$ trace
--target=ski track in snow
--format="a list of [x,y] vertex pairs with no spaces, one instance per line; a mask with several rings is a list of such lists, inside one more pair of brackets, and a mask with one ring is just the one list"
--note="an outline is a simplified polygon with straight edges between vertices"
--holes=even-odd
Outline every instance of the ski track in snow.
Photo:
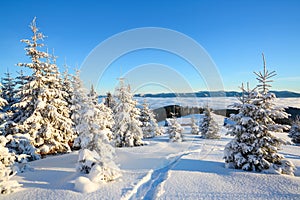
[[123,196],[122,200],[148,199],[154,199],[158,198],[162,195],[164,194],[164,184],[170,176],[169,172],[175,167],[182,158],[193,153],[199,153],[203,151],[204,153],[203,158],[208,157],[209,153],[214,152],[215,148],[213,144],[211,149],[205,149],[206,145],[207,144],[203,143],[200,149],[196,149],[194,150],[190,149],[186,151],[173,154],[170,154],[164,158],[168,159],[166,160],[170,160],[167,165],[161,168],[153,170],[153,169],[149,170],[147,174],[137,183],[135,185],[132,190],[128,192]]
[[[215,148],[216,140],[206,140],[211,141],[211,145],[208,146],[211,148],[207,149],[206,143],[202,143],[201,146],[196,148],[192,145],[189,146],[188,150],[182,152],[174,153],[168,155],[164,158],[169,161],[165,166],[157,169],[153,169],[149,170],[147,174],[138,181],[135,185],[132,190],[128,191],[121,199],[123,200],[148,199],[154,199],[158,198],[164,194],[164,184],[170,176],[170,170],[172,170],[184,156],[191,155],[189,154],[195,153],[199,154],[201,151],[202,155],[201,158],[203,159],[207,157],[210,153],[217,149]],[[198,135],[190,135],[190,138],[186,138],[187,140],[191,140],[193,144],[193,142]]]
[[152,199],[156,196],[157,190],[157,189],[162,182],[165,181],[168,175],[169,170],[173,168],[183,156],[188,155],[187,151],[178,156],[172,161],[164,167],[159,169],[149,171],[146,176],[145,176],[134,186],[133,190],[129,191],[122,200],[146,199]]

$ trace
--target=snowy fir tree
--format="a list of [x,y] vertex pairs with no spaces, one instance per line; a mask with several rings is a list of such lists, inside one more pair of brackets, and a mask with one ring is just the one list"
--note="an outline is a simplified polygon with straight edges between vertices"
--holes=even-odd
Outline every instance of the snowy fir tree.
[[39,32],[34,18],[30,26],[33,33],[32,39],[25,39],[21,41],[26,43],[26,55],[30,57],[31,61],[30,63],[19,63],[18,65],[22,67],[26,67],[32,70],[33,72],[26,84],[22,86],[18,94],[19,102],[13,105],[18,111],[13,119],[15,124],[10,124],[8,128],[11,133],[29,134],[31,137],[31,143],[36,147],[37,153],[42,155],[49,154],[70,152],[70,148],[68,143],[73,134],[72,129],[72,122],[69,118],[69,112],[67,107],[67,103],[63,97],[63,93],[58,70],[56,64],[49,63],[51,56],[47,53],[40,50],[44,45],[38,42],[44,38],[43,34]]
[[21,89],[22,91],[23,86],[27,84],[30,79],[30,76],[24,74],[23,70],[19,70],[21,71],[17,72],[18,74],[15,79],[15,85],[16,83],[15,90],[15,95],[16,101],[17,103],[20,99]]
[[106,97],[105,100],[104,104],[108,107],[112,109],[113,109],[116,103],[111,93],[109,92],[108,92]]
[[11,180],[10,179],[17,173],[13,171],[12,167],[14,163],[15,158],[14,154],[9,152],[8,148],[6,146],[7,141],[5,137],[4,136],[0,136],[0,194],[8,194],[14,191],[15,189],[20,187],[21,186],[17,181]]
[[149,138],[153,137],[157,135],[161,135],[161,131],[160,128],[159,128],[153,112],[153,111],[149,109],[149,105],[146,103],[146,99],[143,104],[143,108],[141,109],[140,120],[142,124],[141,126],[142,128],[144,138]]
[[18,133],[14,134],[9,134],[6,136],[7,142],[6,146],[9,150],[10,152],[14,153],[15,157],[15,164],[18,168],[18,172],[22,172],[26,170],[29,166],[27,165],[28,161],[31,161],[40,159],[40,155],[36,153],[36,149],[31,143],[31,136],[28,134],[23,134]]
[[217,123],[215,121],[211,115],[211,109],[207,106],[205,106],[204,109],[203,113],[204,115],[200,124],[199,131],[201,133],[201,137],[205,139],[218,139],[220,138],[219,131],[219,127]]
[[199,126],[198,126],[194,117],[192,117],[191,120],[191,133],[195,135],[198,135],[199,133]]
[[99,110],[98,115],[100,129],[103,131],[101,132],[106,132],[107,138],[110,142],[113,142],[114,139],[114,135],[112,131],[113,127],[115,123],[113,115],[113,111],[102,102],[102,103],[96,105],[96,109],[98,109]]
[[10,72],[6,72],[5,74],[4,72],[5,77],[1,78],[1,82],[2,84],[1,88],[2,90],[1,97],[7,101],[7,105],[4,107],[3,108],[5,112],[9,115],[13,114],[12,113],[11,106],[16,102],[16,98],[15,96],[16,92],[15,87],[16,86],[15,79],[12,77]]
[[88,96],[96,106],[98,103],[98,96],[95,90],[93,85],[91,85],[90,92],[89,90]]
[[174,114],[172,118],[173,119],[169,119],[168,129],[167,131],[169,135],[169,141],[172,142],[182,142],[183,140],[183,133],[182,135],[183,130],[182,126],[178,123],[177,119]]
[[77,170],[84,173],[88,173],[90,178],[94,182],[106,182],[114,180],[120,176],[120,170],[113,160],[115,155],[115,151],[108,138],[109,126],[113,126],[108,121],[110,120],[106,118],[107,114],[105,109],[109,109],[104,104],[96,105],[95,106],[94,97],[88,95],[83,87],[78,72],[73,81],[74,89],[73,98],[73,105],[72,109],[75,111],[72,116],[75,124],[75,129],[78,135],[73,145],[80,148],[79,157],[78,159]]
[[129,84],[127,87],[123,84],[123,80],[121,78],[119,86],[116,90],[116,94],[115,95],[117,99],[116,103],[113,109],[114,115],[115,124],[113,128],[114,137],[115,139],[115,143],[116,147],[130,147],[143,145],[145,143],[142,141],[143,133],[141,127],[141,123],[139,119],[140,117],[140,109],[137,108],[137,101],[133,99],[133,96],[130,90]]
[[264,171],[270,173],[288,174],[292,176],[295,168],[291,162],[284,159],[284,157],[277,152],[281,145],[285,143],[283,140],[274,136],[273,132],[280,132],[287,127],[285,126],[274,123],[274,119],[286,118],[288,117],[283,108],[279,108],[274,105],[275,95],[269,92],[268,88],[272,86],[268,84],[273,81],[269,79],[276,75],[274,71],[270,72],[266,69],[265,61],[263,56],[264,64],[264,72],[255,73],[259,82],[256,90],[256,88],[252,90],[248,89],[246,90],[242,85],[243,96],[239,99],[241,103],[236,103],[232,106],[239,110],[239,114],[233,114],[230,118],[237,124],[229,125],[229,129],[228,134],[234,136],[234,139],[226,145],[224,152],[226,167],[246,170],[249,171]]
[[[27,160],[34,160],[39,159],[39,154],[38,156],[35,152],[35,148],[30,144],[30,135],[28,134],[10,134],[10,132],[6,132],[5,130],[5,126],[7,126],[11,123],[14,123],[10,121],[10,120],[12,113],[7,114],[7,112],[11,112],[6,110],[5,111],[3,110],[2,116],[5,116],[0,127],[1,136],[2,135],[6,136],[6,138],[2,141],[6,140],[5,145],[11,153],[11,157],[14,157],[13,161],[14,160],[18,166],[18,171],[20,172],[24,171],[27,167],[26,162],[27,164]],[[4,105],[8,105],[7,101],[3,99],[0,96],[0,110],[2,110],[2,106]],[[5,123],[7,120],[7,123],[3,124],[5,118]],[[10,101],[11,102],[15,102],[15,98],[14,100]],[[1,120],[1,115],[0,118]]]
[[[4,109],[4,108],[8,103],[7,101],[0,96],[0,135],[3,135],[4,133],[3,127],[7,117],[6,112]],[[0,93],[2,93],[1,88],[0,89]]]
[[26,111],[27,107],[19,105],[16,103],[20,103],[21,99],[24,98],[23,91],[24,86],[30,81],[31,77],[32,76],[24,75],[24,74],[23,70],[20,70],[20,71],[15,79],[16,86],[15,87],[15,103],[11,106],[11,110],[12,112],[5,126],[5,135],[12,135],[17,133],[21,131],[15,122],[18,122],[20,118],[19,114],[26,113]]
[[[72,104],[71,101],[71,100],[73,93],[72,80],[71,82],[72,77],[68,72],[67,67],[65,64],[65,68],[66,68],[64,72],[63,71],[62,84],[62,89],[64,96],[65,99],[68,104],[68,108],[70,109]],[[70,117],[72,115],[71,111],[70,113]]]
[[291,137],[293,142],[297,144],[299,144],[300,142],[300,118],[298,115],[297,117],[293,123],[289,132],[289,137]]
[[114,124],[113,114],[112,110],[103,103],[98,103],[98,95],[93,86],[92,84],[90,91],[87,95],[89,99],[94,105],[96,110],[95,114],[96,116],[95,117],[97,120],[99,126],[103,133],[106,132],[106,134],[108,138],[109,142],[113,140],[113,137],[112,128]]
[[78,136],[83,132],[84,135],[85,130],[82,131],[82,127],[86,126],[85,125],[85,122],[83,116],[83,112],[86,112],[86,108],[89,103],[90,103],[88,98],[86,89],[84,88],[79,76],[81,72],[77,71],[76,70],[76,74],[72,77],[72,87],[73,93],[71,99],[71,114],[72,112],[71,118],[73,122],[74,139],[73,148],[78,149],[80,149],[82,145],[81,144],[81,138]]

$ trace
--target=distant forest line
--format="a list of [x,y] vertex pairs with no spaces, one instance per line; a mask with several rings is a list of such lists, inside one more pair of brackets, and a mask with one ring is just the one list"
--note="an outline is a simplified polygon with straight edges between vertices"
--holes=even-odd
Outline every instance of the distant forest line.
[[[190,93],[168,93],[148,94],[139,94],[133,95],[136,97],[180,97],[235,97],[240,96],[243,94],[241,92],[231,91],[198,91],[200,92]],[[300,97],[300,93],[293,92],[289,91],[270,91],[270,92],[275,94],[277,98],[296,98]]]

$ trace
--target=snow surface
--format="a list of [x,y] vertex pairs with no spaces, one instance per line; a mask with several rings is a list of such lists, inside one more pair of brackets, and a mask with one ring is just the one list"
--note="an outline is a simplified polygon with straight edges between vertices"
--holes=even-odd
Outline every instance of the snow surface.
[[[19,199],[70,199],[74,200],[78,199],[120,199],[124,200],[135,199],[253,199],[300,199],[300,155],[299,146],[289,145],[284,146],[280,152],[295,164],[297,169],[294,176],[267,174],[230,169],[224,167],[223,153],[224,147],[232,138],[225,135],[226,129],[222,128],[220,131],[222,137],[218,140],[201,139],[198,135],[191,135],[189,126],[184,126],[184,141],[180,143],[174,143],[170,142],[167,134],[146,140],[150,145],[130,148],[117,148],[116,152],[117,157],[116,163],[119,163],[122,171],[122,177],[116,181],[103,184],[95,185],[88,180],[86,175],[76,172],[75,166],[78,158],[78,152],[57,156],[50,156],[44,159],[31,162],[31,166],[35,170],[16,175],[13,179],[24,185],[14,193],[7,195],[1,195],[0,199],[12,200]],[[223,116],[212,115],[221,128],[223,122]],[[277,135],[288,140],[287,133],[282,133]],[[83,188],[86,193],[77,191]],[[194,115],[195,118],[200,116],[202,115]]]

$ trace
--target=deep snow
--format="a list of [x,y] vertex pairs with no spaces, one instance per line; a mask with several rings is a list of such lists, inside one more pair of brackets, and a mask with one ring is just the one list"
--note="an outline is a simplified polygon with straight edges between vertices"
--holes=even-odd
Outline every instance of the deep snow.
[[[185,125],[184,136],[184,142],[178,143],[169,142],[168,135],[159,136],[155,138],[146,140],[149,144],[144,146],[129,148],[116,148],[117,158],[116,163],[119,163],[123,175],[118,181],[97,185],[89,185],[90,188],[99,188],[95,192],[87,193],[80,193],[74,188],[74,183],[77,178],[84,175],[76,172],[75,167],[78,157],[78,152],[58,156],[54,156],[41,160],[35,161],[30,164],[33,170],[18,175],[13,178],[23,184],[23,187],[14,193],[7,195],[1,195],[0,199],[70,199],[74,200],[79,199],[120,199],[124,200],[131,199],[300,199],[300,155],[299,146],[289,145],[284,146],[280,152],[287,158],[291,160],[298,168],[295,173],[295,177],[283,175],[279,175],[251,172],[247,172],[240,170],[226,169],[224,166],[223,154],[224,146],[230,141],[231,137],[225,135],[226,129],[222,128],[221,131],[222,138],[218,140],[201,139],[199,136],[190,134],[190,127]],[[221,127],[223,123],[223,116],[213,115],[213,116]],[[283,133],[279,136],[289,140],[286,133]],[[187,119],[183,122],[186,124]]]

